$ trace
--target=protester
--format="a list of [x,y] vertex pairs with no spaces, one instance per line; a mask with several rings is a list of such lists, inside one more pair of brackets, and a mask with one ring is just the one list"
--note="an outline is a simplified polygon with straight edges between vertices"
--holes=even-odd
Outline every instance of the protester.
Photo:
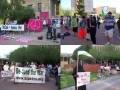
[[117,22],[118,29],[119,33],[117,37],[120,41],[120,16],[119,19]]
[[107,37],[107,41],[106,45],[111,45],[109,44],[113,45],[113,34],[115,22],[114,18],[112,18],[112,12],[108,12],[108,17],[105,19],[104,24],[105,22],[105,27],[106,31],[105,32],[105,36]]
[[79,24],[80,29],[85,29],[86,27],[86,25],[85,16],[82,16],[82,20],[80,22],[80,26]]
[[54,74],[56,81],[55,85],[58,86],[58,66],[57,64],[54,70]]
[[[86,90],[86,85],[80,86],[79,85],[78,89],[77,88],[77,84],[76,80],[78,80],[76,78],[78,77],[76,73],[76,71],[77,67],[74,67],[73,72],[72,74],[75,82],[75,90],[79,90]],[[82,65],[79,60],[78,67],[78,72],[84,72],[83,66]]]
[[60,78],[61,74],[60,76],[61,72],[61,68],[59,63],[58,66],[58,90],[60,90]]
[[92,17],[90,24],[90,33],[92,44],[93,45],[97,44],[96,43],[96,22],[95,17]]
[[100,70],[98,70],[98,72],[97,77],[101,79],[105,78],[104,74],[103,76]]
[[46,81],[49,81],[50,73],[50,69],[49,69],[47,64],[46,71]]
[[64,39],[64,37],[71,35],[69,31],[67,30],[69,30],[67,26],[65,26],[65,33],[63,34],[61,34],[62,39]]
[[43,23],[43,28],[45,28],[47,24],[46,20],[44,18]]
[[97,18],[97,24],[99,30],[100,23],[100,19],[98,15]]
[[77,36],[78,29],[77,25],[78,27],[78,17],[77,19],[76,15],[75,13],[71,20],[71,26],[73,29],[73,34],[74,32],[73,36]]
[[32,67],[30,68],[36,69],[38,67],[35,65],[36,64],[32,62],[30,66]]
[[63,16],[61,16],[61,21],[60,19],[61,28],[63,25]]
[[86,41],[89,41],[91,39],[90,36],[90,26],[91,16],[87,17],[86,18],[86,25],[87,29],[86,27],[87,31]]

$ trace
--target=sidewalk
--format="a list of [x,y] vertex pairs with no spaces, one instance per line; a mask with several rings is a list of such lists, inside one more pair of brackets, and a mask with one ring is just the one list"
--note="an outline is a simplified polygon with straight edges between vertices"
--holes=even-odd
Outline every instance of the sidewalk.
[[[120,90],[120,75],[117,75],[113,76],[103,79],[92,82],[89,84],[85,86],[87,86],[87,90]],[[61,90],[75,90],[75,89],[74,85],[73,87],[71,87],[63,89]]]
[[[57,40],[59,43],[56,43],[52,41],[54,40],[50,40],[46,39],[46,37],[47,29],[43,29],[42,32],[33,32],[27,33],[29,32],[25,33],[21,32],[23,33],[21,35],[20,32],[16,32],[14,36],[13,37],[17,38],[15,39],[21,38],[25,38],[33,40],[32,41],[28,43],[18,42],[14,40],[10,40],[4,41],[0,40],[0,45],[9,45],[7,44],[12,45],[19,45],[17,44],[22,45],[27,45],[25,44],[30,45],[60,45],[60,40],[58,37]],[[39,36],[43,36],[43,39],[42,40],[38,40],[37,36],[38,37]],[[60,33],[60,28],[57,28],[56,33]],[[7,36],[10,36],[8,33]]]

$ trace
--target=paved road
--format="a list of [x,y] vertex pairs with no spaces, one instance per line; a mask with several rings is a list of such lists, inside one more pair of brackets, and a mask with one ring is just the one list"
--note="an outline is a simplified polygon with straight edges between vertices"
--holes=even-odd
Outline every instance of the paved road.
[[[91,45],[91,42],[90,41],[86,41],[86,39],[85,38],[81,40],[81,39],[78,38],[80,37],[73,37],[73,33],[71,27],[70,30],[69,30],[72,35],[70,36],[65,37],[65,38],[63,41],[61,38],[61,44],[64,45]],[[97,30],[96,39],[97,41],[97,45],[105,45],[107,41],[106,42],[106,38],[103,32],[105,31],[104,27],[101,23],[100,29]],[[118,34],[118,29],[116,25],[115,30],[115,32],[113,40],[114,40],[113,44],[116,45],[120,45],[120,39],[119,41],[116,37]],[[63,34],[65,30],[64,31],[64,27],[63,28],[62,26],[61,31]]]
[[[53,42],[53,40],[48,40],[46,39],[46,35],[47,29],[43,29],[43,31],[41,32],[31,32],[29,33],[31,34],[27,33],[20,34],[20,32],[16,32],[14,36],[16,39],[23,38],[31,39],[32,41],[28,43],[23,42],[19,42],[15,40],[11,40],[13,39],[5,41],[1,40],[0,41],[0,45],[60,45],[60,40],[61,39],[57,39],[58,42],[59,40],[59,43]],[[38,40],[37,37],[39,36],[43,36],[43,40]],[[60,28],[58,28],[57,31],[57,33],[60,32]],[[7,35],[8,36],[10,36],[9,32]]]
[[[116,76],[107,77],[109,78],[99,80],[92,82],[91,83],[87,85],[87,90],[120,90],[120,75],[114,75]],[[75,89],[74,85],[73,87],[71,87],[63,89],[61,90],[75,90]]]
[[12,81],[9,80],[11,79],[8,79],[5,81],[4,82],[0,76],[0,90],[58,90],[58,88],[59,87],[55,86],[55,81],[52,77],[49,82],[47,82],[44,84],[21,84],[23,83],[19,84],[21,83],[17,84],[13,84],[15,83]]

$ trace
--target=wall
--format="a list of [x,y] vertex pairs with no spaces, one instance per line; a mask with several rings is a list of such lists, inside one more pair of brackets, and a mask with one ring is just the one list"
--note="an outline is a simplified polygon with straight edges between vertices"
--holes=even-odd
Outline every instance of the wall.
[[[84,70],[88,72],[98,72],[98,70],[100,67],[101,66],[97,64],[93,65],[88,64],[84,65],[83,66]],[[68,64],[70,65],[66,64],[65,63],[64,68],[73,68],[77,65],[75,64]]]

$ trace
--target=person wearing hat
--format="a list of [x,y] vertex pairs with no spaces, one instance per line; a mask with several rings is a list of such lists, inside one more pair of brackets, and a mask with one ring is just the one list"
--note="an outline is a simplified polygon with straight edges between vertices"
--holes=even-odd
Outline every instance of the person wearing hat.
[[115,24],[115,20],[112,16],[112,12],[108,12],[108,16],[105,20],[104,22],[105,28],[106,29],[105,32],[105,36],[107,37],[107,41],[106,45],[111,45],[109,44],[113,45],[113,33]]
[[[75,83],[75,90],[77,90],[77,86],[76,82],[78,75],[76,73],[77,69],[76,71],[77,67],[77,66],[73,68],[72,76],[73,76]],[[85,72],[83,68],[82,62],[80,61],[79,60],[78,67],[78,72]],[[82,85],[84,86],[80,86],[79,85],[78,90],[86,90],[86,85]]]

